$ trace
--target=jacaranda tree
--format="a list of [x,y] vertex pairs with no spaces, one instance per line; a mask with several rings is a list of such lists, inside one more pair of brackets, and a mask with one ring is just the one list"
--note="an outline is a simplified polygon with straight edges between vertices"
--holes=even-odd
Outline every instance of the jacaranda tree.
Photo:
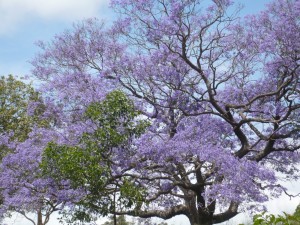
[[[57,125],[54,126],[55,121],[53,115],[46,115],[46,107],[40,93],[36,92],[32,86],[21,81],[11,75],[0,78],[0,99],[1,103],[0,108],[0,219],[9,216],[12,212],[21,214],[35,225],[44,225],[49,222],[50,216],[53,212],[61,210],[65,206],[67,202],[75,202],[79,200],[82,192],[76,191],[71,188],[68,181],[62,181],[56,182],[50,177],[43,177],[39,167],[43,150],[48,143],[54,140],[58,142],[63,139],[56,133]],[[36,214],[36,220],[29,216],[30,213]]]
[[144,218],[157,217],[167,219],[177,215],[186,215],[192,225],[206,225],[225,221],[233,217],[243,210],[258,207],[269,198],[268,194],[276,197],[285,189],[279,183],[277,176],[283,175],[288,179],[296,179],[300,176],[297,166],[299,162],[300,106],[299,61],[300,53],[300,2],[296,0],[277,0],[267,5],[265,10],[256,15],[240,18],[233,2],[229,0],[111,0],[111,5],[120,16],[111,27],[106,27],[94,18],[75,25],[73,29],[56,36],[52,42],[39,44],[41,51],[32,62],[34,76],[40,80],[41,89],[48,98],[49,106],[45,113],[56,116],[56,131],[65,137],[64,145],[78,146],[80,138],[90,127],[80,125],[85,111],[89,103],[100,101],[113,89],[122,90],[133,101],[136,108],[141,114],[140,118],[147,118],[152,124],[143,135],[132,142],[130,146],[136,153],[126,157],[127,151],[120,151],[123,160],[117,160],[118,166],[111,171],[112,176],[120,175],[138,188],[144,189],[143,204],[134,204],[130,207],[115,207],[112,212],[119,215],[125,214]]

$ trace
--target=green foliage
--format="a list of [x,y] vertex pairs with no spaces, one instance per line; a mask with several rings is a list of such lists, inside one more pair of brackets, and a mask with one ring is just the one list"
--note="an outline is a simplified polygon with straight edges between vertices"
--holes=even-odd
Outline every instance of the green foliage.
[[[107,95],[106,99],[101,102],[92,103],[86,110],[86,119],[91,120],[96,125],[96,129],[90,133],[84,133],[81,138],[79,144],[75,146],[59,145],[55,143],[49,143],[44,151],[41,166],[44,175],[49,175],[53,178],[59,180],[70,180],[74,188],[84,188],[89,194],[79,204],[85,208],[105,215],[114,211],[116,200],[115,192],[121,193],[118,196],[118,203],[128,207],[143,201],[144,190],[138,188],[128,179],[121,177],[116,178],[112,176],[111,170],[111,166],[115,164],[113,160],[114,154],[114,149],[121,149],[122,153],[129,157],[135,153],[131,148],[131,143],[132,139],[141,135],[149,125],[148,121],[138,119],[139,114],[135,109],[133,103],[120,91],[114,91]],[[85,217],[80,214],[83,219]]]
[[[0,133],[8,133],[13,132],[12,139],[19,141],[23,141],[27,138],[29,133],[34,125],[42,126],[46,126],[47,122],[39,119],[39,115],[44,111],[44,107],[38,93],[31,86],[24,83],[16,79],[11,75],[7,77],[2,76],[0,79]],[[30,102],[34,102],[38,103],[34,109],[32,114],[30,115],[27,113]],[[1,158],[7,153],[8,149],[1,147]]]
[[60,224],[75,225],[93,225],[97,224],[94,222],[98,219],[95,217],[93,217],[89,215],[89,214],[82,210],[79,210],[75,211],[71,216],[70,212],[64,209],[64,210],[59,211],[60,216],[58,219]]
[[106,168],[104,165],[100,167],[98,164],[100,159],[102,160],[101,156],[97,155],[91,155],[88,147],[85,152],[84,149],[77,146],[70,146],[58,145],[54,143],[49,143],[43,154],[43,160],[41,164],[42,169],[49,175],[58,180],[64,179],[68,179],[72,181],[74,187],[78,187],[83,185],[88,182],[93,184],[97,183],[100,187],[106,181],[104,176],[99,177],[99,173],[100,174],[104,175]]
[[[107,95],[105,100],[101,102],[97,102],[93,103],[87,108],[86,112],[86,116],[94,121],[98,125],[98,129],[94,134],[94,136],[98,142],[105,145],[104,148],[109,147],[119,146],[126,141],[132,137],[137,137],[141,135],[149,124],[146,120],[141,120],[137,121],[136,118],[140,113],[134,109],[133,101],[132,103],[123,92],[119,91],[114,91]],[[89,134],[87,134],[87,139],[93,137]],[[122,133],[119,129],[123,129]]]
[[253,225],[296,225],[300,224],[300,220],[299,213],[298,215],[296,210],[296,213],[292,215],[285,213],[283,214],[285,215],[278,215],[276,216],[272,214],[267,214],[264,212],[260,214],[255,215],[253,218]]
[[299,204],[296,209],[294,214],[293,215],[294,217],[295,215],[295,217],[300,219],[300,204]]
[[140,208],[141,204],[144,203],[148,203],[146,202],[145,202],[144,197],[146,194],[145,190],[135,186],[134,183],[130,182],[131,181],[123,177],[123,182],[121,187],[120,188],[120,196],[119,200],[123,206],[124,205],[126,207],[130,207],[135,204],[137,205],[137,208]]
[[40,123],[38,116],[43,110],[42,103],[35,109],[35,113],[31,116],[27,115],[28,106],[30,102],[41,102],[39,95],[31,86],[24,83],[20,81],[15,79],[11,74],[7,77],[2,76],[0,79],[0,133],[12,131],[14,132],[14,137],[20,141],[26,140],[28,134],[31,130],[33,124]]

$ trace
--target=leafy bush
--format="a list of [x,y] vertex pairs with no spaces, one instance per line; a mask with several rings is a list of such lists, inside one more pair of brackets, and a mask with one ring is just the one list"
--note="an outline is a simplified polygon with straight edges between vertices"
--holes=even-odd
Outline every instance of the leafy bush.
[[253,225],[299,225],[300,223],[300,207],[298,206],[295,213],[292,215],[284,212],[283,215],[279,215],[275,216],[274,214],[268,214],[265,212],[258,214],[253,217]]

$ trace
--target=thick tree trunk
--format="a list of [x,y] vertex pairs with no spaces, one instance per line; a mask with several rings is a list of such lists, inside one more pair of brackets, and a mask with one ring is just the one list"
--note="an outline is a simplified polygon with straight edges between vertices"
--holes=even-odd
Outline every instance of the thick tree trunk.
[[212,209],[209,207],[200,207],[201,205],[205,206],[205,200],[202,196],[201,194],[204,190],[200,188],[196,194],[195,191],[188,190],[184,190],[185,198],[185,203],[188,208],[188,214],[186,215],[189,219],[191,225],[211,225],[213,224],[213,220],[214,206]]
[[212,225],[212,223],[213,225],[212,220],[197,220],[189,219],[191,225]]
[[203,214],[197,215],[193,214],[189,219],[191,225],[211,225],[213,224],[213,220],[212,216],[208,215],[205,213]]

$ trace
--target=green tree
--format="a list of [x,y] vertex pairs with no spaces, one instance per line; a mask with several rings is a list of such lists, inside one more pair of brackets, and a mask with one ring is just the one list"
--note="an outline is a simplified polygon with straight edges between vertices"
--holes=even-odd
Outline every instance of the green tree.
[[[34,125],[45,126],[47,122],[39,119],[39,115],[43,112],[44,108],[43,104],[38,92],[35,91],[31,85],[23,83],[22,81],[15,79],[12,75],[0,77],[0,134],[5,134],[12,133],[11,139],[19,141],[23,141],[27,138],[29,133]],[[2,145],[0,154],[1,158],[6,154],[8,149],[3,146]],[[28,108],[32,102],[35,102],[31,115],[28,114]]]
[[[93,132],[83,134],[79,143],[75,146],[59,145],[55,143],[49,143],[43,154],[41,167],[45,174],[59,180],[66,179],[71,181],[72,185],[76,188],[84,188],[89,194],[78,204],[84,208],[82,212],[75,213],[79,220],[89,220],[87,214],[91,215],[92,211],[106,215],[114,212],[117,205],[128,207],[143,201],[143,190],[136,188],[134,184],[127,178],[112,173],[112,167],[117,167],[122,159],[115,159],[121,156],[120,152],[127,153],[123,155],[127,157],[132,157],[135,153],[131,146],[132,139],[141,135],[149,124],[147,121],[137,119],[140,113],[135,110],[133,103],[120,91],[114,91],[107,95],[104,101],[90,104],[85,113],[87,121],[92,121],[95,127]],[[85,213],[87,209],[91,211]]]

